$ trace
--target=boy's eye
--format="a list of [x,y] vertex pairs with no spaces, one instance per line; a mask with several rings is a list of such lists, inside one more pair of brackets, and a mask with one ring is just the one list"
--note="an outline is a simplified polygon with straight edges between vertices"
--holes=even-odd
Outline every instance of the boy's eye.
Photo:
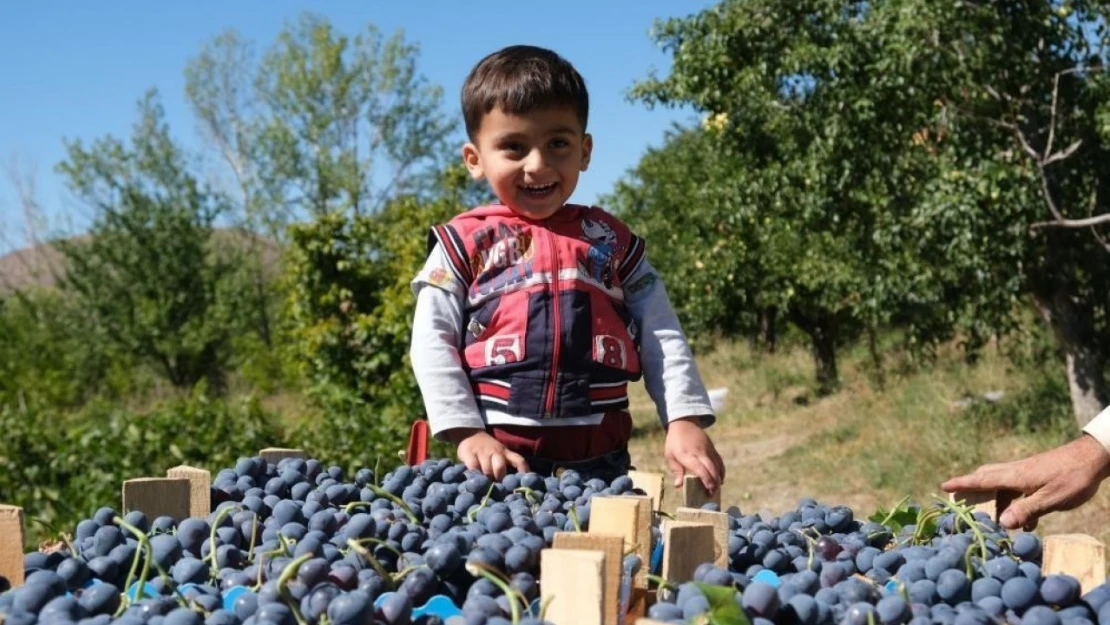
[[569,146],[571,144],[566,139],[556,138],[551,141],[551,146],[554,148],[564,148]]
[[502,149],[509,152],[514,153],[521,153],[525,151],[525,146],[521,143],[513,142],[509,142],[502,145]]

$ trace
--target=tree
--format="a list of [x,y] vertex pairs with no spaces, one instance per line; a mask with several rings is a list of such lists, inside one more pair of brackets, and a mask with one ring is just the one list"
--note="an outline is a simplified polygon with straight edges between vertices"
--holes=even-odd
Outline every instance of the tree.
[[810,338],[820,389],[830,391],[837,385],[836,347],[864,332],[901,319],[916,322],[911,334],[919,344],[944,338],[949,329],[933,321],[941,288],[920,278],[923,261],[913,250],[911,230],[904,228],[903,211],[928,177],[929,164],[910,152],[890,148],[906,140],[904,128],[917,128],[931,117],[931,107],[912,100],[882,66],[890,62],[879,25],[862,18],[866,8],[828,0],[791,3],[768,0],[756,2],[727,2],[694,16],[658,24],[656,40],[674,55],[671,73],[665,78],[650,77],[633,87],[632,96],[650,105],[690,104],[704,113],[713,140],[706,143],[707,159],[724,159],[729,163],[728,182],[714,186],[728,195],[716,199],[717,221],[734,223],[743,244],[725,246],[744,255],[732,276],[748,285],[748,313],[780,317],[802,329]]
[[[1081,427],[1110,403],[1105,374],[1110,348],[1110,227],[1110,205],[1107,200],[1110,173],[1110,78],[1106,74],[1109,6],[1106,2],[1040,2],[1031,7],[1019,2],[973,4],[963,13],[937,11],[942,26],[952,28],[948,45],[934,46],[934,53],[948,56],[959,81],[942,97],[945,132],[960,135],[941,150],[950,165],[934,197],[975,199],[993,209],[974,212],[977,229],[991,234],[994,246],[1011,252],[1005,269],[1020,276],[1019,295],[1028,298],[1054,335],[1064,359],[1075,418]],[[989,251],[977,249],[975,255],[991,257]]]
[[437,201],[426,202],[410,197],[396,198],[371,215],[328,214],[290,228],[291,243],[288,253],[286,314],[291,327],[292,347],[311,385],[310,392],[327,412],[311,434],[339,455],[343,463],[365,462],[378,452],[391,458],[402,446],[409,424],[424,412],[409,357],[415,301],[409,284],[425,261],[427,234],[431,225],[450,219],[460,205],[447,193]]
[[[340,33],[324,18],[306,13],[295,23],[286,27],[259,58],[253,44],[231,29],[208,41],[186,67],[186,93],[206,143],[222,162],[223,185],[233,202],[231,216],[244,241],[288,243],[286,228],[296,220],[337,214],[368,214],[379,209],[396,194],[417,192],[426,188],[427,176],[439,170],[446,142],[458,124],[442,111],[442,90],[429,84],[417,71],[418,47],[405,42],[402,32],[385,38],[372,24],[352,37]],[[254,313],[256,333],[267,347],[273,346],[278,303],[265,258],[270,246],[262,244],[248,247],[246,271],[251,285],[245,302]]]
[[280,241],[291,218],[342,212],[364,215],[380,208],[396,194],[415,194],[442,167],[447,142],[457,128],[457,120],[442,111],[442,89],[429,83],[417,70],[418,46],[406,42],[402,31],[385,38],[373,24],[352,37],[339,33],[325,18],[307,13],[281,31],[276,40],[256,62],[252,45],[230,30],[208,42],[186,68],[187,95],[204,134],[230,170],[248,223]]
[[[901,325],[918,345],[963,333],[971,350],[1014,326],[1017,299],[1032,297],[1055,329],[1073,381],[1073,406],[1081,424],[1105,398],[1103,377],[1108,266],[1095,237],[1070,228],[1053,228],[1047,236],[1029,237],[1030,228],[1046,220],[1045,181],[1033,155],[1054,168],[1050,188],[1070,210],[1071,225],[1106,178],[1105,138],[1097,120],[1106,119],[1103,72],[1090,69],[1104,64],[1105,4],[1090,2],[968,2],[938,3],[916,0],[869,2],[730,0],[690,17],[658,24],[656,38],[674,56],[670,76],[650,77],[633,88],[633,96],[649,104],[690,104],[702,111],[722,133],[722,150],[741,155],[746,180],[740,193],[757,199],[761,231],[780,223],[789,243],[767,237],[788,254],[769,264],[787,279],[791,294],[786,316],[812,336],[816,355],[821,361],[821,334],[839,334],[842,319],[870,328],[885,324]],[[1027,151],[1013,128],[1042,143]],[[1063,151],[1049,149],[1052,134]],[[1091,213],[1105,213],[1096,200]]]
[[230,308],[222,304],[232,287],[233,258],[213,252],[211,243],[214,219],[225,209],[222,198],[200,183],[190,169],[187,157],[172,140],[155,92],[150,92],[139,102],[139,116],[129,145],[109,135],[87,146],[80,140],[67,143],[68,158],[57,166],[72,192],[96,211],[87,238],[58,242],[68,261],[62,287],[80,302],[96,329],[121,351],[151,363],[176,387],[188,388],[205,379],[215,388],[223,387],[232,324]]

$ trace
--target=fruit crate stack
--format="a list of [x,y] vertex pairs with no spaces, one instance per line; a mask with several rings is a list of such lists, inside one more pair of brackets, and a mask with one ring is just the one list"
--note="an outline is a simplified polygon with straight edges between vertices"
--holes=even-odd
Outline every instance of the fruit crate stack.
[[664,509],[664,475],[634,471],[609,483],[567,470],[556,477],[513,473],[497,482],[444,458],[398,466],[385,473],[364,467],[349,477],[295,449],[267,449],[215,474],[188,466],[171,467],[165,476],[124,481],[119,509],[103,507],[53,545],[24,554],[22,510],[0,505],[0,623],[7,625],[341,625],[463,624],[648,625],[660,623],[703,623],[753,625],[1110,625],[1110,597],[1103,544],[1086,535],[1007,534],[996,523],[998,510],[993,499],[936,501],[919,507],[906,501],[863,519],[850,509],[806,499],[778,516],[747,514],[708,495],[695,478],[688,478],[673,509]]

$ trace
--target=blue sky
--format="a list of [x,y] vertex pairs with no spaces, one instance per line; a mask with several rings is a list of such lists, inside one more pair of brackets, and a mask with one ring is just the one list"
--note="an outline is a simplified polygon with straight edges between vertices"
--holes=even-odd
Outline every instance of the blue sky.
[[591,203],[637,162],[646,147],[659,144],[665,130],[675,121],[690,121],[693,112],[653,109],[625,100],[626,90],[653,67],[665,72],[670,59],[647,38],[654,19],[691,14],[714,4],[703,0],[564,0],[558,3],[508,2],[461,2],[445,0],[332,0],[311,3],[283,0],[164,2],[137,1],[87,2],[57,0],[52,2],[0,2],[0,95],[0,252],[26,243],[17,197],[6,173],[13,156],[35,165],[38,200],[46,212],[50,231],[75,232],[87,226],[89,213],[69,196],[53,167],[64,155],[63,138],[91,139],[108,134],[126,137],[135,118],[135,103],[148,87],[159,89],[175,137],[194,150],[201,147],[195,125],[184,99],[183,68],[204,42],[230,26],[264,49],[282,28],[306,9],[325,15],[344,32],[351,34],[373,21],[385,34],[403,28],[409,41],[421,45],[420,68],[430,81],[445,88],[447,107],[457,112],[457,94],[467,70],[483,55],[507,44],[528,43],[553,48],[573,62],[587,81],[591,94],[591,128],[595,141],[594,158],[573,199]]

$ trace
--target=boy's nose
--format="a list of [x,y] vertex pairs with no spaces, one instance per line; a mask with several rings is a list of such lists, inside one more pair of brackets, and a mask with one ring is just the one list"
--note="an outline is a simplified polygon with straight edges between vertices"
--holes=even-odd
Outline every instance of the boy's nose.
[[524,161],[524,168],[526,172],[534,172],[542,170],[545,165],[544,157],[542,151],[538,150],[533,150]]

